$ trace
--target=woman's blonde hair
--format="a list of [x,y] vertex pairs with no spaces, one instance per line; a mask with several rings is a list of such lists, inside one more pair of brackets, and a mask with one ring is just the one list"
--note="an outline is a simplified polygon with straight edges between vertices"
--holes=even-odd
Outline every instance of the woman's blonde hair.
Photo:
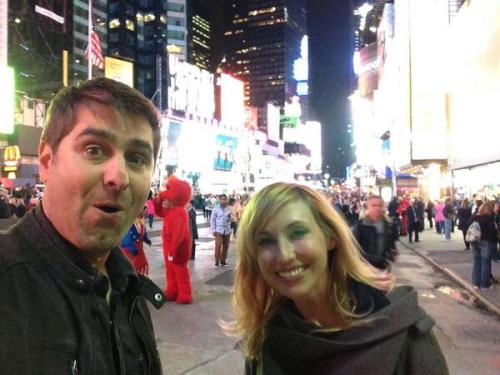
[[331,309],[343,323],[343,329],[360,323],[360,316],[354,313],[355,303],[348,289],[348,281],[352,279],[381,290],[389,290],[393,285],[394,280],[391,274],[377,270],[364,260],[360,252],[359,246],[343,217],[332,208],[325,197],[313,189],[299,184],[280,182],[267,186],[256,194],[247,204],[239,225],[236,245],[238,257],[235,273],[233,303],[235,322],[221,324],[227,333],[242,338],[242,350],[244,355],[250,358],[259,358],[264,336],[264,327],[274,310],[285,300],[278,292],[267,285],[261,275],[257,260],[258,249],[257,235],[276,215],[279,210],[293,202],[302,201],[307,205],[326,238],[334,240],[335,248],[328,254]]

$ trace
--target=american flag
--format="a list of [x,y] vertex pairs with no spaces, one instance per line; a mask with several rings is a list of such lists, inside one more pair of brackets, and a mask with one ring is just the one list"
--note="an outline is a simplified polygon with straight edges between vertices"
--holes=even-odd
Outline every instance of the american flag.
[[99,69],[103,70],[104,68],[104,62],[99,38],[96,32],[92,30],[91,34],[91,38],[89,46],[88,45],[85,52],[85,56],[88,61],[89,57],[89,48],[90,50],[91,60],[93,65],[97,66]]

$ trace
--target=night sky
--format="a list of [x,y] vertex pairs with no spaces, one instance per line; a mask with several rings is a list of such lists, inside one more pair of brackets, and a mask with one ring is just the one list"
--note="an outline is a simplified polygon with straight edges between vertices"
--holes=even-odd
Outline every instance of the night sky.
[[311,88],[310,101],[315,118],[323,124],[323,170],[333,177],[345,177],[345,167],[354,161],[351,146],[351,137],[347,127],[350,122],[350,106],[348,98],[353,92],[355,85],[355,79],[352,64],[352,58],[354,47],[352,8],[351,0],[308,0],[308,26],[310,57],[310,84]]

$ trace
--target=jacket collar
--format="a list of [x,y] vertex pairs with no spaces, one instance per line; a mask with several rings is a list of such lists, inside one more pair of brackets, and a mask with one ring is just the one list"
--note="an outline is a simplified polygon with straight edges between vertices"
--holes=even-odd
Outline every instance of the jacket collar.
[[[98,272],[82,254],[79,250],[60,235],[44,213],[42,203],[26,214],[17,226],[19,232],[30,245],[30,248],[37,260],[42,262],[50,273],[55,275],[69,286],[87,292],[93,289],[100,294],[107,289],[107,281],[104,275]],[[119,248],[113,248],[107,260],[106,265],[113,290],[119,293],[125,292],[129,285],[137,283],[138,277],[134,270]]]

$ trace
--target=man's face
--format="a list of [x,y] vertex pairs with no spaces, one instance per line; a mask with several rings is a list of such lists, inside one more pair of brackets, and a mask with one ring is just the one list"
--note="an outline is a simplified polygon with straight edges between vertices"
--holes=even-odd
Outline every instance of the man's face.
[[94,258],[104,255],[117,245],[142,209],[149,191],[154,165],[152,129],[146,119],[141,117],[122,117],[113,110],[100,105],[92,105],[92,107],[84,106],[79,109],[75,127],[68,135],[63,138],[56,151],[46,144],[41,144],[39,151],[40,171],[41,177],[46,185],[43,201],[44,212],[60,234],[89,257]]
[[372,198],[367,201],[367,203],[366,216],[373,221],[378,221],[382,218],[384,207],[383,201],[381,199],[377,198]]
[[226,207],[227,203],[227,198],[225,196],[221,196],[220,198],[219,196],[219,202],[221,207]]

